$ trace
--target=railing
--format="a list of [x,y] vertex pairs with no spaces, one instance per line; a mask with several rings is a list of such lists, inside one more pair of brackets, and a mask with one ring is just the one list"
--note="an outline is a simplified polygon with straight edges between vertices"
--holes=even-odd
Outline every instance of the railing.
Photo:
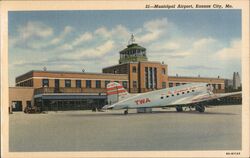
[[46,87],[43,87],[35,89],[35,95],[39,94],[52,93],[106,93],[106,89],[104,88],[62,88]]

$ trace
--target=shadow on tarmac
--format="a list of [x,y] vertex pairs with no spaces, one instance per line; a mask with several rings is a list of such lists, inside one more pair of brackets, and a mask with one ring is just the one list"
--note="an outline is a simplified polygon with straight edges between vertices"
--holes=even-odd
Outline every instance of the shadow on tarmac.
[[102,117],[119,116],[134,116],[151,115],[158,115],[169,114],[186,115],[238,115],[240,114],[232,113],[214,112],[205,112],[201,113],[196,111],[185,111],[181,112],[171,111],[154,111],[150,113],[129,113],[126,115],[123,114],[123,112],[119,113],[105,112],[94,112],[91,114],[69,114],[66,116],[75,117]]

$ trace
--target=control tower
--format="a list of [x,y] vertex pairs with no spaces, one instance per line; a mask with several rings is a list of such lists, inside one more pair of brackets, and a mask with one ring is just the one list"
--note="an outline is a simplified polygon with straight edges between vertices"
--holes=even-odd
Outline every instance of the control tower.
[[129,43],[127,47],[128,48],[126,48],[119,52],[120,54],[119,64],[127,63],[131,62],[148,61],[146,54],[146,48],[145,48],[141,46],[136,43],[135,42],[134,36],[132,33],[131,38],[129,41]]

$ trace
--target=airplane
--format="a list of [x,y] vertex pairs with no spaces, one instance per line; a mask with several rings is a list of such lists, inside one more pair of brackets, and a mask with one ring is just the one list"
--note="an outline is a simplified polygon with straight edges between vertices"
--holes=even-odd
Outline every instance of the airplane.
[[207,101],[240,94],[243,92],[222,93],[218,93],[214,94],[212,85],[208,83],[190,83],[174,87],[157,90],[144,93],[130,94],[127,91],[122,85],[116,82],[112,82],[107,85],[107,92],[108,104],[101,109],[106,110],[110,109],[114,110],[125,109],[124,114],[128,114],[128,109],[149,108],[160,108],[175,107],[177,112],[182,112],[184,107],[188,107],[191,109],[193,106],[197,112],[204,112],[207,105],[205,105]]

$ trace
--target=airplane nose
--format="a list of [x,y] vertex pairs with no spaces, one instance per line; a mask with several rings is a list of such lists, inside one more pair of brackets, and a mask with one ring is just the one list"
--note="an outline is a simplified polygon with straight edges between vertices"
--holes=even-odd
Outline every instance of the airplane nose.
[[110,105],[106,105],[101,108],[104,110],[110,109],[114,108]]
[[108,109],[109,105],[106,105],[101,108],[103,109]]

